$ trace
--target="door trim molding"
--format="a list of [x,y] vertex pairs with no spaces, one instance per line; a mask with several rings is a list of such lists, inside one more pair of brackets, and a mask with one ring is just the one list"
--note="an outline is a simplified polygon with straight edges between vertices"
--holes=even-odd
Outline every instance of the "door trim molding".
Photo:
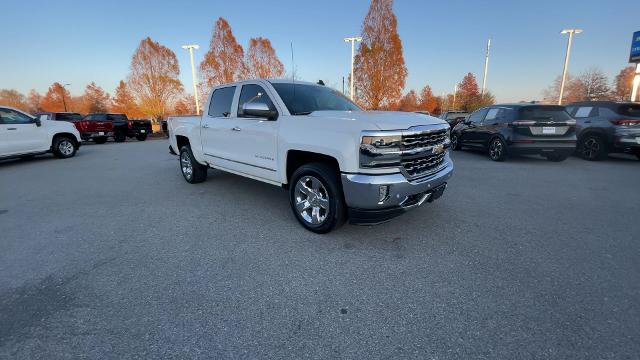
[[244,162],[233,160],[226,158],[218,156],[213,155],[205,152],[204,154],[207,156],[209,156],[223,160],[241,164],[244,165],[250,166],[274,172],[276,172],[276,169],[255,165]]

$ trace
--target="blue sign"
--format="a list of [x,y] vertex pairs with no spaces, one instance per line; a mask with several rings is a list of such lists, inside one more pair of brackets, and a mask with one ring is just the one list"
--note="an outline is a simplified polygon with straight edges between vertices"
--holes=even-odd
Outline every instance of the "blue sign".
[[632,63],[640,63],[640,31],[638,31],[633,34],[633,36],[630,55],[629,62]]

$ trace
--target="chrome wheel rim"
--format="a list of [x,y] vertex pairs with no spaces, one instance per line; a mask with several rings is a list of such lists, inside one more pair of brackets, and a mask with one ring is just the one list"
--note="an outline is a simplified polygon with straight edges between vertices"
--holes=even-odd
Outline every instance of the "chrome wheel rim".
[[600,150],[600,145],[598,141],[594,138],[588,138],[583,144],[583,155],[587,158],[593,158]]
[[496,159],[500,158],[502,154],[503,148],[502,142],[499,140],[494,140],[491,145],[490,148],[490,155],[492,159]]
[[183,152],[180,158],[181,167],[183,175],[184,175],[187,180],[191,180],[191,179],[193,175],[193,168],[190,156],[187,152]]
[[314,225],[319,225],[325,222],[330,210],[330,203],[328,193],[325,187],[320,180],[312,176],[302,176],[296,184],[294,194],[295,206],[296,210],[302,219],[309,224]]
[[60,142],[58,146],[58,151],[59,149],[60,153],[66,156],[70,156],[73,152],[74,148],[73,144],[69,141],[68,140],[64,140]]

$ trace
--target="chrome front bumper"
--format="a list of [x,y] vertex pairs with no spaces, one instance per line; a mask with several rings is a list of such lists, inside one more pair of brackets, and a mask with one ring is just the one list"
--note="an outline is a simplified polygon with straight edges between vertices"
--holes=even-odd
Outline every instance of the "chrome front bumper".
[[[342,174],[342,184],[346,204],[352,213],[357,213],[357,218],[362,218],[355,223],[374,223],[381,222],[398,215],[407,210],[419,206],[426,201],[430,201],[431,194],[438,188],[439,196],[444,189],[443,187],[451,176],[453,171],[453,164],[447,153],[446,160],[446,166],[436,173],[425,177],[410,181],[401,173],[381,175],[359,174]],[[388,194],[381,202],[380,197],[380,186],[388,185]],[[371,215],[371,221],[366,221],[367,214]]]

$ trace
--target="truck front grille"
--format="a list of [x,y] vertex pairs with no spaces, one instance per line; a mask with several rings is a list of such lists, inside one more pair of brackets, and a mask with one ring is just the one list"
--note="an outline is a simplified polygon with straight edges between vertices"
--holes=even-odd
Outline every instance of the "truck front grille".
[[403,155],[401,161],[401,165],[406,177],[411,180],[436,173],[445,167],[445,154],[449,144],[449,140],[447,137],[447,128],[404,134],[402,136],[402,150],[410,152],[415,149],[415,153],[411,155]]

